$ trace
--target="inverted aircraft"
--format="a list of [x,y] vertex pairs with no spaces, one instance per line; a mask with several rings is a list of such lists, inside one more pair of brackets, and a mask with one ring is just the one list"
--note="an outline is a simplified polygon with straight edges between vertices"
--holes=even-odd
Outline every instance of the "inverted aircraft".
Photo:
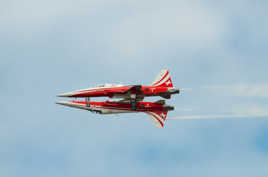
[[148,114],[156,127],[160,128],[164,127],[164,125],[168,111],[174,110],[174,107],[170,105],[166,104],[164,100],[160,100],[156,102],[144,102],[142,101],[138,102],[137,107],[136,105],[136,110],[132,111],[132,106],[130,102],[125,100],[119,101],[106,101],[102,102],[84,101],[76,101],[72,100],[74,101],[63,101],[57,102],[57,104],[85,110],[101,114],[108,114],[129,113],[135,113],[142,112]]

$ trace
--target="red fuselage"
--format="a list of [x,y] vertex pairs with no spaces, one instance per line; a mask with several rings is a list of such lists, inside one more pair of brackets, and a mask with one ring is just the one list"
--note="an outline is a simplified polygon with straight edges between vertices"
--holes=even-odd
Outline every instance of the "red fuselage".
[[57,104],[80,109],[87,110],[93,112],[95,112],[101,114],[110,114],[129,113],[142,112],[148,114],[149,116],[152,120],[155,126],[160,128],[164,127],[164,122],[166,121],[166,117],[169,110],[174,110],[174,107],[170,105],[165,104],[165,100],[160,100],[156,102],[145,102],[141,101],[137,103],[136,108],[137,109],[133,111],[131,103],[122,101],[106,101],[102,102],[84,101],[63,101],[57,102]]
[[[120,97],[128,96],[131,94],[138,94],[136,95],[142,97],[157,96],[165,96],[165,94],[167,98],[170,98],[170,95],[175,93],[179,93],[179,89],[166,87],[146,86],[142,86],[138,89],[140,90],[134,90],[136,89],[130,90],[135,86],[122,86],[118,87],[98,88],[93,88],[75,91],[73,92],[65,93],[58,96],[63,97],[111,97],[109,98],[117,97],[122,98]],[[170,92],[171,89],[176,89],[172,92]]]
[[[88,102],[84,101],[70,101],[70,103],[82,105],[87,106],[87,104],[91,106],[88,106],[92,109],[97,109],[95,110],[101,109],[99,110],[106,109],[113,110],[128,111],[132,111],[132,106],[130,103],[118,102],[111,101],[97,102],[92,101]],[[136,112],[161,111],[167,111],[175,109],[173,108],[175,107],[165,104],[161,104],[153,102],[144,102],[142,101],[137,103],[137,109],[134,111]]]

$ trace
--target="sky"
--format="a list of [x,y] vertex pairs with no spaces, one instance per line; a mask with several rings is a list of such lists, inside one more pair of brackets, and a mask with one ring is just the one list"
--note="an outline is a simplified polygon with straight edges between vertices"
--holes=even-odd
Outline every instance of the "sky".
[[[268,57],[267,49],[268,43],[268,2],[263,0],[252,1],[248,0],[227,1],[197,0],[134,0],[52,0],[41,1],[31,0],[0,1],[0,158],[0,177],[29,177],[40,176],[65,177],[106,176],[110,177],[163,176],[250,177],[268,177],[268,83],[267,79]],[[90,87],[102,83],[117,83],[150,85],[160,70],[169,68],[174,86],[184,89],[181,94],[173,96],[167,103],[175,106],[176,110],[168,113],[169,118],[164,129],[156,129],[146,114],[100,115],[56,105],[57,94]],[[190,118],[194,116],[199,119],[173,120],[182,117]],[[161,98],[148,98],[154,101]],[[228,119],[221,119],[225,114]]]

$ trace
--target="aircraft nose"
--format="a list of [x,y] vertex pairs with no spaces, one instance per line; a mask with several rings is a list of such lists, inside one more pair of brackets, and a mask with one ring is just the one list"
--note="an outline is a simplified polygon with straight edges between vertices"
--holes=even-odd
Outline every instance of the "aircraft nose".
[[71,104],[69,102],[65,101],[58,101],[60,102],[56,102],[56,104],[62,105],[66,105],[64,106]]
[[70,92],[66,93],[58,94],[57,97],[70,97],[74,95],[74,93],[73,92]]

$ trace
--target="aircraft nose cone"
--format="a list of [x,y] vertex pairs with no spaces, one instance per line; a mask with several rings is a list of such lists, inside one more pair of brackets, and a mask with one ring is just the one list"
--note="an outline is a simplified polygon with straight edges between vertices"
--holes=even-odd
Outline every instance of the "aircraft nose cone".
[[66,101],[58,101],[60,102],[56,102],[56,104],[63,105],[68,105],[70,103]]
[[74,95],[74,93],[73,92],[70,92],[66,93],[58,94],[57,97],[70,97]]

